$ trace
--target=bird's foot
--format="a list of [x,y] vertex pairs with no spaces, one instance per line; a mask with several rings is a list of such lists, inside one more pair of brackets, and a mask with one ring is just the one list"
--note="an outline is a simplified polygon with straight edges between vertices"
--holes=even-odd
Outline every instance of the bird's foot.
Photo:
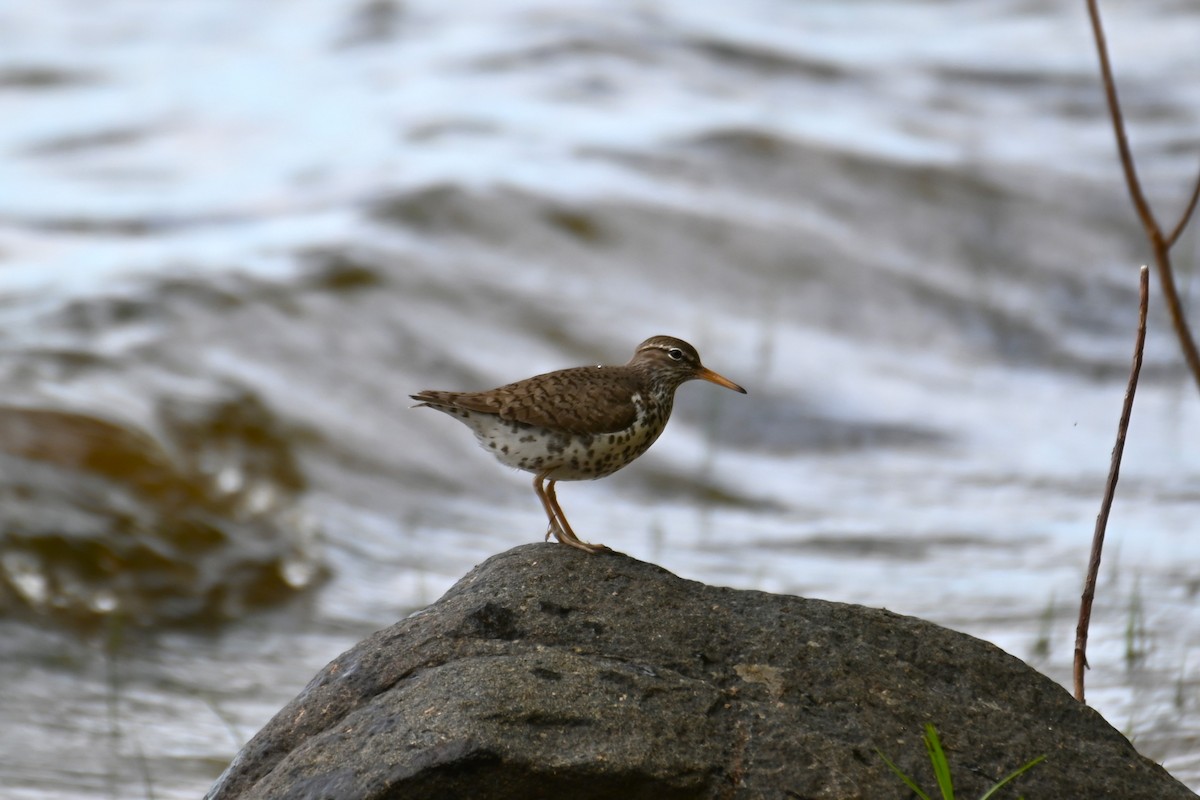
[[612,551],[605,545],[588,543],[578,538],[569,528],[565,528],[555,520],[548,527],[545,538],[548,542],[552,534],[558,542],[592,554]]

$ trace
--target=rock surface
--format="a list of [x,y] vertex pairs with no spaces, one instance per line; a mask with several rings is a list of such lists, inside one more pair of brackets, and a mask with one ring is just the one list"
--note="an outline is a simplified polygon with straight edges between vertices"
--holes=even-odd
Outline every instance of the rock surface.
[[332,662],[246,746],[208,795],[211,800],[281,799],[486,798],[909,798],[912,793],[888,770],[877,749],[937,795],[920,736],[927,721],[940,732],[960,797],[978,797],[994,782],[1037,755],[1048,759],[1000,792],[1001,797],[1171,800],[1196,796],[1158,766],[1140,756],[1119,732],[1053,682],[990,644],[919,620],[871,608],[702,585],[617,553],[592,556],[554,543],[519,547],[485,561],[430,607],[368,638]]

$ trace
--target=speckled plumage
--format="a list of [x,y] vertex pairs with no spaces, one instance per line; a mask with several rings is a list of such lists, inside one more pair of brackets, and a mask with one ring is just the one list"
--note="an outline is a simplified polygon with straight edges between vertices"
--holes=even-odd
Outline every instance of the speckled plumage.
[[546,511],[550,523],[546,538],[553,534],[559,541],[594,553],[608,548],[580,541],[572,531],[555,497],[554,485],[557,480],[586,480],[608,476],[642,455],[663,431],[671,412],[676,389],[687,380],[703,379],[745,394],[744,389],[703,366],[695,349],[683,340],[657,335],[640,344],[628,364],[621,366],[576,367],[547,373],[482,392],[424,391],[411,396],[420,406],[427,406],[456,417],[472,428],[481,445],[506,465],[534,473],[534,488]]

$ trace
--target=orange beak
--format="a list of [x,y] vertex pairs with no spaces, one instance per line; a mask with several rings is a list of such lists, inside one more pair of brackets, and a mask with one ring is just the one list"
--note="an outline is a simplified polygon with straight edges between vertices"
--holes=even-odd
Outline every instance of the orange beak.
[[695,374],[695,378],[705,380],[726,388],[747,395],[747,391],[742,387],[719,374],[705,367],[701,366],[697,370]]

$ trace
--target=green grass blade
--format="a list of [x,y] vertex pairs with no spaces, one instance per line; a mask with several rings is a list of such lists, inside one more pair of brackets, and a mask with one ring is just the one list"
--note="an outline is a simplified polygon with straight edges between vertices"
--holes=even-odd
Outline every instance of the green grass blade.
[[1021,775],[1046,759],[1047,755],[1042,755],[1032,760],[1010,774],[997,783],[982,796],[979,800],[989,800],[993,795],[997,791],[1008,783]]
[[938,786],[944,800],[954,800],[954,789],[949,764],[934,725],[926,722],[924,740]]
[[876,752],[898,778],[899,778],[922,800],[932,800],[932,798],[921,789],[916,783],[885,755],[876,747]]

